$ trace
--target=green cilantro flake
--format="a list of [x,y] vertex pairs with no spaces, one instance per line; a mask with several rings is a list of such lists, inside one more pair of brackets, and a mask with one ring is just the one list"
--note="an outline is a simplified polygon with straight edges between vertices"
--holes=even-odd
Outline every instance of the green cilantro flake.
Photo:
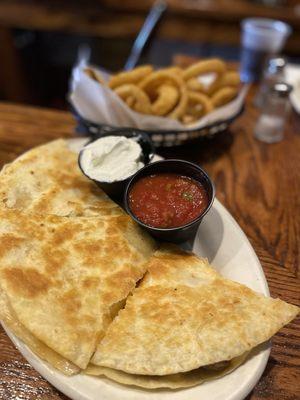
[[182,197],[188,201],[192,201],[193,199],[193,195],[191,193],[187,192],[183,192],[182,195]]

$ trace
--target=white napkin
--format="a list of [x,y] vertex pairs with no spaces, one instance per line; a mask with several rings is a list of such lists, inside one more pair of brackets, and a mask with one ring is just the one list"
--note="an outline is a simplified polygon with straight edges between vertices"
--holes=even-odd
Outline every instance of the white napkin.
[[[98,83],[91,78],[83,71],[86,63],[81,63],[73,69],[71,85],[72,90],[69,99],[71,103],[81,117],[98,124],[104,124],[116,127],[131,127],[148,130],[184,130],[186,131],[211,125],[219,121],[227,120],[237,114],[244,102],[249,86],[243,86],[239,94],[235,99],[224,106],[217,109],[187,127],[179,121],[164,117],[146,115],[138,113],[130,109],[119,97],[116,93],[107,87]],[[104,78],[108,80],[110,75],[104,71],[99,70]]]
[[287,82],[293,86],[293,90],[290,95],[290,99],[293,106],[296,111],[296,112],[300,114],[300,66],[293,64],[288,64],[285,69],[285,74]]

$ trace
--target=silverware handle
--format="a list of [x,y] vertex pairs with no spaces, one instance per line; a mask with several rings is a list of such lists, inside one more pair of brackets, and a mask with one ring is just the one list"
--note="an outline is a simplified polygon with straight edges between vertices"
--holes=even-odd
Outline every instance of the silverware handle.
[[145,45],[162,14],[167,8],[167,4],[164,0],[159,0],[155,2],[146,18],[146,19],[134,43],[129,56],[125,64],[124,69],[129,70],[135,67],[139,59]]

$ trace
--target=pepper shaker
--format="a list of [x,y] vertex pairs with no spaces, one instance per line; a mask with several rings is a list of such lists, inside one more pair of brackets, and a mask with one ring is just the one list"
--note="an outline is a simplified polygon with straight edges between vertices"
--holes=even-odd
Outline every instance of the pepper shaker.
[[264,109],[261,112],[254,130],[254,136],[261,141],[268,143],[273,143],[281,141],[284,136],[284,130],[285,124],[290,108],[289,96],[292,90],[292,86],[284,82],[280,82],[273,85],[270,89],[265,99]]
[[263,74],[263,78],[258,90],[258,92],[254,100],[254,105],[260,108],[264,106],[265,100],[268,93],[272,86],[277,83],[285,81],[285,70],[286,62],[285,58],[281,57],[274,57],[269,59],[266,67]]

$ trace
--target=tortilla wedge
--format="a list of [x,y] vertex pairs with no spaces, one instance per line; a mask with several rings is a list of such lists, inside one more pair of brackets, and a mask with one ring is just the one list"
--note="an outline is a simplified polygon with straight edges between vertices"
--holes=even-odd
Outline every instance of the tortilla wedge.
[[21,210],[32,213],[45,214],[52,214],[62,216],[91,216],[95,217],[109,215],[124,215],[123,210],[106,195],[96,184],[85,177],[79,169],[77,160],[78,156],[69,149],[66,140],[59,139],[34,148],[23,154],[11,163],[6,165],[2,170],[0,174],[0,205],[8,208]]
[[177,389],[198,385],[208,381],[216,379],[228,374],[234,370],[246,360],[248,353],[246,353],[241,356],[233,359],[225,363],[219,368],[206,368],[204,367],[181,373],[166,375],[143,375],[131,374],[118,370],[110,368],[97,366],[93,364],[89,364],[87,368],[83,373],[95,376],[103,376],[122,384],[142,387],[148,389],[156,389],[160,388]]
[[[149,262],[147,274],[139,286],[127,300],[125,308],[121,310],[108,329],[104,338],[99,344],[91,362],[95,365],[131,374],[130,380],[137,385],[146,386],[147,375],[152,383],[154,376],[163,376],[186,373],[210,365],[235,359],[250,351],[261,343],[266,341],[298,314],[299,308],[280,300],[266,297],[238,283],[225,279],[212,269],[206,260],[184,252],[174,247],[167,246],[157,251]],[[109,371],[110,378],[122,379],[118,373]],[[142,379],[136,375],[146,376]],[[157,388],[160,380],[156,380]]]
[[127,216],[115,216],[99,218],[74,218],[51,216],[27,215],[15,210],[0,209],[0,285],[17,320],[37,339],[54,351],[80,368],[86,367],[95,349],[97,343],[104,335],[107,328],[122,302],[134,288],[136,283],[146,272],[146,263],[154,251],[154,242]]
[[0,319],[10,331],[25,343],[37,356],[46,361],[50,364],[55,368],[64,374],[70,376],[78,373],[81,370],[77,366],[66,359],[51,349],[42,342],[35,337],[30,331],[23,326],[17,318],[9,303],[8,299],[3,290],[0,290]]

